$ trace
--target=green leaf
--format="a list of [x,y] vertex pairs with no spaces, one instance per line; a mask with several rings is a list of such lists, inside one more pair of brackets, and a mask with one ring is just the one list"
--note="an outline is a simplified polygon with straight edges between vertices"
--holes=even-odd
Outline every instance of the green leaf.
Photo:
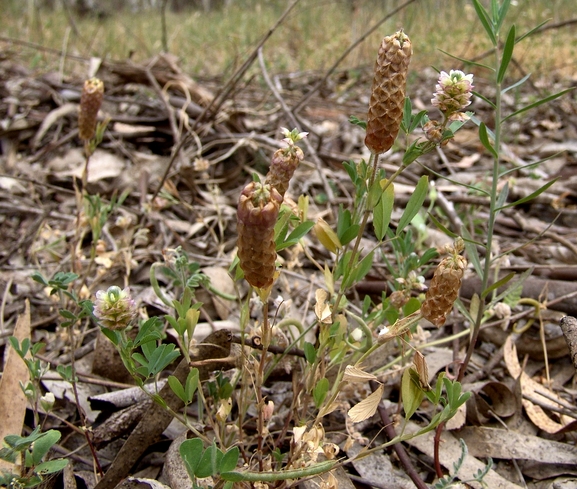
[[566,89],[559,92],[539,100],[520,109],[510,114],[502,119],[502,123],[509,119],[520,114],[544,104],[556,99],[575,89],[577,87],[572,87],[567,89]]
[[316,408],[319,409],[322,405],[327,395],[330,385],[328,378],[323,378],[318,381],[313,390],[313,397]]
[[492,109],[496,109],[496,107],[495,103],[479,92],[477,92],[473,90],[472,93],[475,97],[480,99],[486,102]]
[[373,212],[373,224],[376,236],[379,241],[383,240],[388,229],[394,204],[394,188],[392,184],[387,186]]
[[222,479],[227,481],[238,482],[244,481],[253,482],[257,482],[261,481],[268,482],[283,481],[291,479],[299,479],[328,472],[334,467],[337,461],[333,460],[328,460],[304,468],[298,469],[275,471],[269,471],[257,472],[249,471],[239,472],[235,471],[222,473],[220,474]]
[[501,94],[504,94],[510,90],[516,88],[521,85],[530,78],[531,74],[530,73],[526,75],[518,81],[512,85],[506,88],[501,90]]
[[149,374],[153,376],[161,372],[166,367],[180,356],[180,352],[176,349],[174,344],[162,344],[156,348],[151,358],[148,366]]
[[374,255],[374,251],[371,251],[359,262],[355,268],[354,272],[350,275],[353,282],[359,282],[368,274],[372,267]]
[[495,28],[495,32],[499,32],[505,19],[510,6],[511,0],[503,0],[503,1],[496,15],[496,17],[494,17]]
[[499,293],[491,302],[493,304],[503,300],[512,306],[516,305],[521,296],[524,284],[528,278],[533,274],[533,268],[529,268],[521,273],[514,282],[510,283],[503,292]]
[[43,276],[43,275],[36,271],[32,273],[31,278],[35,281],[45,286],[48,286],[48,282],[46,280]]
[[351,115],[349,118],[349,122],[354,125],[356,125],[360,127],[365,130],[367,125],[366,121],[361,120],[356,117],[357,116]]
[[198,438],[194,438],[183,441],[179,448],[179,452],[183,460],[190,478],[194,480],[196,476],[196,472],[200,461],[204,451],[203,442]]
[[515,44],[515,27],[516,26],[512,25],[507,36],[504,47],[497,77],[497,83],[502,83],[503,80],[512,57]]
[[411,126],[412,112],[412,105],[411,101],[409,97],[405,97],[404,103],[403,114],[403,118],[401,124],[401,129],[405,134],[409,134],[409,127]]
[[167,380],[169,385],[171,389],[177,397],[185,403],[187,402],[187,400],[184,388],[178,378],[173,375],[170,375]]
[[428,212],[428,216],[435,226],[445,234],[450,237],[454,239],[458,236],[457,234],[452,232],[439,221],[433,214],[429,213]]
[[512,203],[510,203],[501,207],[496,208],[496,211],[500,211],[500,210],[512,207],[528,202],[532,200],[544,192],[556,182],[559,178],[555,178],[527,196],[520,199]]
[[422,207],[428,193],[428,176],[422,175],[412,195],[409,200],[397,227],[396,234],[398,237],[401,232],[412,220]]
[[479,137],[481,142],[486,149],[490,152],[492,156],[496,159],[498,158],[498,155],[495,149],[491,143],[489,139],[486,125],[482,122],[481,123],[479,127]]
[[499,209],[506,203],[509,191],[509,183],[510,182],[506,181],[502,188],[497,197],[496,204],[496,209]]
[[294,242],[298,242],[302,238],[311,230],[315,223],[312,221],[305,221],[300,224],[291,232],[287,238],[287,241]]
[[402,165],[405,167],[409,166],[413,162],[418,158],[423,155],[423,145],[416,140],[406,149],[402,159]]
[[427,110],[423,110],[419,112],[412,118],[411,124],[409,128],[409,133],[413,133],[412,132],[423,123],[425,122],[425,118],[427,114]]
[[199,372],[198,368],[192,368],[189,373],[186,380],[185,387],[185,403],[189,403],[192,402],[194,394],[198,388],[199,382],[200,382],[199,377]]
[[219,473],[225,472],[229,472],[233,470],[237,467],[239,456],[239,448],[235,446],[228,450],[223,456],[218,467]]
[[425,395],[423,389],[414,382],[411,375],[412,368],[406,368],[402,377],[402,401],[406,419],[409,420],[419,407]]
[[482,290],[481,297],[483,299],[485,299],[492,291],[497,289],[501,287],[507,283],[515,276],[515,272],[511,272],[504,277],[499,280],[483,291]]
[[218,474],[218,468],[221,462],[223,455],[223,453],[218,449],[214,443],[210,446],[209,446],[204,453],[198,464],[195,474],[197,478],[203,478]]
[[44,433],[33,442],[32,457],[32,462],[34,467],[41,463],[42,459],[48,452],[54,444],[58,442],[61,436],[60,432],[52,429]]
[[353,224],[343,232],[342,236],[339,236],[339,240],[342,246],[345,246],[358,236],[360,228],[360,225],[356,224]]
[[537,25],[524,34],[521,35],[516,41],[517,44],[527,37],[532,35],[532,34],[537,32],[540,28],[550,21],[552,19],[547,19]]
[[35,472],[40,475],[44,475],[53,473],[58,472],[64,469],[68,465],[68,460],[62,459],[55,459],[53,460],[47,461],[40,464],[36,467]]
[[484,272],[482,267],[480,257],[476,246],[482,245],[474,240],[470,234],[467,228],[463,226],[462,231],[465,247],[469,260],[473,265],[478,277],[482,277]]
[[306,361],[310,364],[313,364],[315,361],[317,352],[315,347],[312,343],[308,342],[304,342],[304,352]]
[[472,0],[472,2],[478,17],[490,40],[493,46],[497,46],[497,40],[495,32],[493,30],[493,23],[488,13],[485,9],[481,4],[479,0]]

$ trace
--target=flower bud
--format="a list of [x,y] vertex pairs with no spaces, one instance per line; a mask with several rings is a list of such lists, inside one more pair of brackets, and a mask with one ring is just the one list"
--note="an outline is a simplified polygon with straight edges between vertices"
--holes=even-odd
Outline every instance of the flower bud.
[[290,180],[299,164],[304,159],[304,153],[295,143],[304,138],[309,134],[305,132],[300,132],[296,129],[289,131],[283,127],[283,132],[286,137],[282,140],[287,146],[276,151],[272,158],[270,168],[265,180],[265,184],[269,184],[275,188],[283,198],[289,186]]
[[451,70],[449,74],[443,71],[440,74],[433,99],[431,101],[434,107],[438,107],[441,112],[448,118],[453,114],[461,111],[471,103],[472,89],[474,88],[473,83],[473,74],[465,75],[461,70]]
[[137,314],[135,303],[131,296],[129,287],[122,289],[116,286],[110,286],[107,291],[99,290],[96,294],[96,298],[94,305],[93,313],[101,325],[112,330],[120,330],[128,327]]

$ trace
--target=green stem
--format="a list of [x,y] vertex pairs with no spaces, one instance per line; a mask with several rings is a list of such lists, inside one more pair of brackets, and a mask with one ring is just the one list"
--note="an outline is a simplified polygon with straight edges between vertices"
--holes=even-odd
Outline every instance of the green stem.
[[497,32],[496,36],[497,40],[495,47],[495,85],[496,89],[495,102],[495,110],[494,147],[496,155],[493,160],[492,181],[490,197],[490,203],[488,224],[487,231],[487,243],[485,247],[485,259],[482,279],[481,292],[481,298],[473,327],[470,341],[466,356],[460,369],[457,380],[462,381],[476,345],[485,310],[484,292],[488,287],[491,274],[493,241],[495,223],[499,211],[497,209],[498,188],[500,169],[501,120],[501,89],[502,85],[497,78],[500,64],[499,47],[499,36]]

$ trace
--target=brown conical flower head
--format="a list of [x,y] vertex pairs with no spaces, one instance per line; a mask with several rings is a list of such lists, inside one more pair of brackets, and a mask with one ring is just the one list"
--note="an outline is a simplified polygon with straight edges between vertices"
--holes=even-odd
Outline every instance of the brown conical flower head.
[[457,299],[462,280],[467,263],[466,259],[459,254],[463,248],[463,241],[458,239],[449,256],[444,258],[439,264],[431,281],[429,288],[426,293],[426,297],[421,307],[422,316],[438,327],[444,325],[447,316],[452,310],[454,303]]
[[368,114],[365,143],[371,152],[375,154],[383,153],[391,148],[397,136],[402,121],[408,68],[413,51],[410,38],[401,30],[390,36],[384,38],[379,49],[374,71],[374,76]]
[[276,247],[274,240],[274,228],[283,199],[277,190],[269,184],[262,184],[258,182],[252,182],[245,187],[241,194],[237,210],[238,250],[238,255],[240,262],[240,266],[248,283],[256,288],[267,288],[273,284],[275,276]]
[[104,85],[102,81],[96,78],[92,78],[85,81],[81,96],[79,112],[79,138],[87,142],[94,137],[97,123],[97,115],[102,103],[104,92]]
[[296,142],[306,137],[308,133],[304,132],[300,132],[296,129],[289,131],[283,128],[283,132],[286,137],[282,140],[287,146],[276,151],[273,155],[270,168],[264,183],[273,186],[283,197],[288,189],[291,179],[300,162],[304,159],[304,154],[301,148],[295,145]]

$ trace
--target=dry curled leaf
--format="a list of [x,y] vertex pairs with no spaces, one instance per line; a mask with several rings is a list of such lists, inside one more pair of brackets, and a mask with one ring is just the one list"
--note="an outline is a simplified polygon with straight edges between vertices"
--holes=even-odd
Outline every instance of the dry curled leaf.
[[383,395],[384,387],[380,384],[379,387],[371,394],[348,411],[349,416],[353,422],[358,422],[363,421],[371,417],[376,411]]

